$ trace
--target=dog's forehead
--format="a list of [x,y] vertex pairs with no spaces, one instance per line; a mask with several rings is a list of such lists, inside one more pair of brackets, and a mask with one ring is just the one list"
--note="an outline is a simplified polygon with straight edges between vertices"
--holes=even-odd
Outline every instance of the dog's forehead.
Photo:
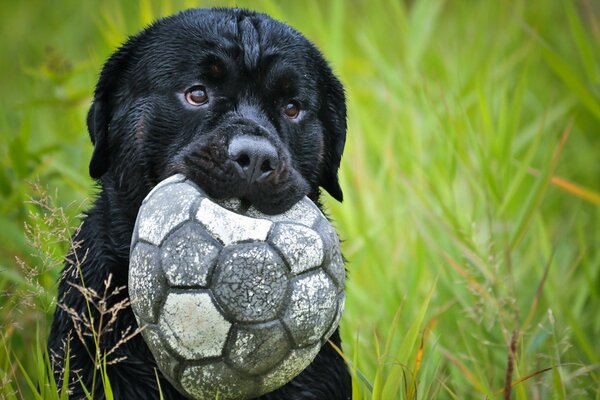
[[173,61],[178,58],[198,64],[205,59],[211,57],[235,61],[240,66],[249,71],[259,69],[264,72],[283,60],[287,65],[304,68],[313,55],[313,48],[309,41],[289,26],[266,15],[245,10],[235,9],[197,9],[184,12],[159,24],[159,31],[154,40],[160,51],[151,51],[152,58],[165,66],[167,59],[161,61],[160,58],[168,58]]
[[261,51],[260,46],[259,34],[257,28],[249,18],[245,18],[238,22],[238,29],[241,45],[242,43],[242,51],[244,62],[247,68],[252,69],[256,68]]

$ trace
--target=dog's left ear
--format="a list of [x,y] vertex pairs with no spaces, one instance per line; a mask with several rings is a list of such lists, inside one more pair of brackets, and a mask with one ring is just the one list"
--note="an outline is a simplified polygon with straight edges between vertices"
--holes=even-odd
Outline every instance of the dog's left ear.
[[325,151],[323,163],[319,180],[319,185],[325,189],[330,195],[340,202],[343,201],[343,195],[338,178],[338,171],[346,140],[346,108],[344,90],[342,84],[335,76],[328,65],[324,63],[321,85],[322,91],[321,97],[322,101],[319,112],[319,117],[325,129]]

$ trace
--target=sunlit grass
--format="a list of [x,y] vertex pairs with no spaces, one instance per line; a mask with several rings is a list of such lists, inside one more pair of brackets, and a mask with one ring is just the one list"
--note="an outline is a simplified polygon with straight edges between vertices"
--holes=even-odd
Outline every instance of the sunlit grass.
[[[372,2],[332,0],[327,2],[203,1],[200,5],[237,5],[265,11],[299,29],[320,46],[347,88],[349,110],[347,146],[340,173],[345,200],[341,205],[327,197],[326,204],[341,235],[349,273],[346,308],[342,323],[343,351],[354,374],[355,399],[503,398],[510,389],[510,398],[600,398],[600,229],[600,136],[600,21],[593,1],[485,2],[418,0],[406,4],[390,0]],[[28,182],[37,180],[54,191],[69,220],[59,223],[71,227],[94,190],[86,172],[91,147],[83,124],[95,78],[105,57],[128,36],[155,19],[197,2],[141,1],[137,4],[101,3],[89,7],[79,23],[69,22],[71,31],[46,31],[48,43],[20,41],[40,58],[21,56],[20,74],[0,86],[16,95],[0,112],[0,223],[1,301],[0,398],[27,398],[44,386],[42,398],[59,399],[44,372],[43,340],[35,332],[46,332],[57,269],[43,269],[39,275],[29,275],[13,261],[16,254],[33,266],[36,261],[22,234],[24,220],[46,233],[39,207],[26,200],[40,195]],[[49,242],[47,252],[65,254],[64,242]],[[84,44],[67,33],[92,39]],[[29,292],[32,303],[18,301]]]

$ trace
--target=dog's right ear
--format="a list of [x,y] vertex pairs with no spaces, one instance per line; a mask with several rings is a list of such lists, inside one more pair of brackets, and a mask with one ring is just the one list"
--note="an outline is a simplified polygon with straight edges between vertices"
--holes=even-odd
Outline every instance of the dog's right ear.
[[134,45],[135,37],[134,40],[130,40],[112,55],[104,65],[95,89],[93,102],[87,116],[87,126],[94,148],[89,167],[90,176],[95,179],[98,179],[107,172],[110,162],[110,153],[111,149],[109,132],[116,100],[115,94],[119,91],[123,75],[126,71],[131,58],[131,49]]
[[92,178],[98,179],[107,171],[109,162],[108,145],[108,126],[110,122],[110,113],[106,111],[105,101],[95,97],[87,116],[87,124],[90,137],[94,147],[89,167],[89,173]]

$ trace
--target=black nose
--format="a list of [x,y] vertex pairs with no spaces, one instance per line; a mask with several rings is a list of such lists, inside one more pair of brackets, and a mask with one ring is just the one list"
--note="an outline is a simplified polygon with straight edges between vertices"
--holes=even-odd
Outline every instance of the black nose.
[[241,177],[251,184],[265,179],[276,169],[279,163],[279,158],[276,149],[267,139],[260,137],[243,135],[234,137],[230,142],[228,149],[229,157],[234,163]]

